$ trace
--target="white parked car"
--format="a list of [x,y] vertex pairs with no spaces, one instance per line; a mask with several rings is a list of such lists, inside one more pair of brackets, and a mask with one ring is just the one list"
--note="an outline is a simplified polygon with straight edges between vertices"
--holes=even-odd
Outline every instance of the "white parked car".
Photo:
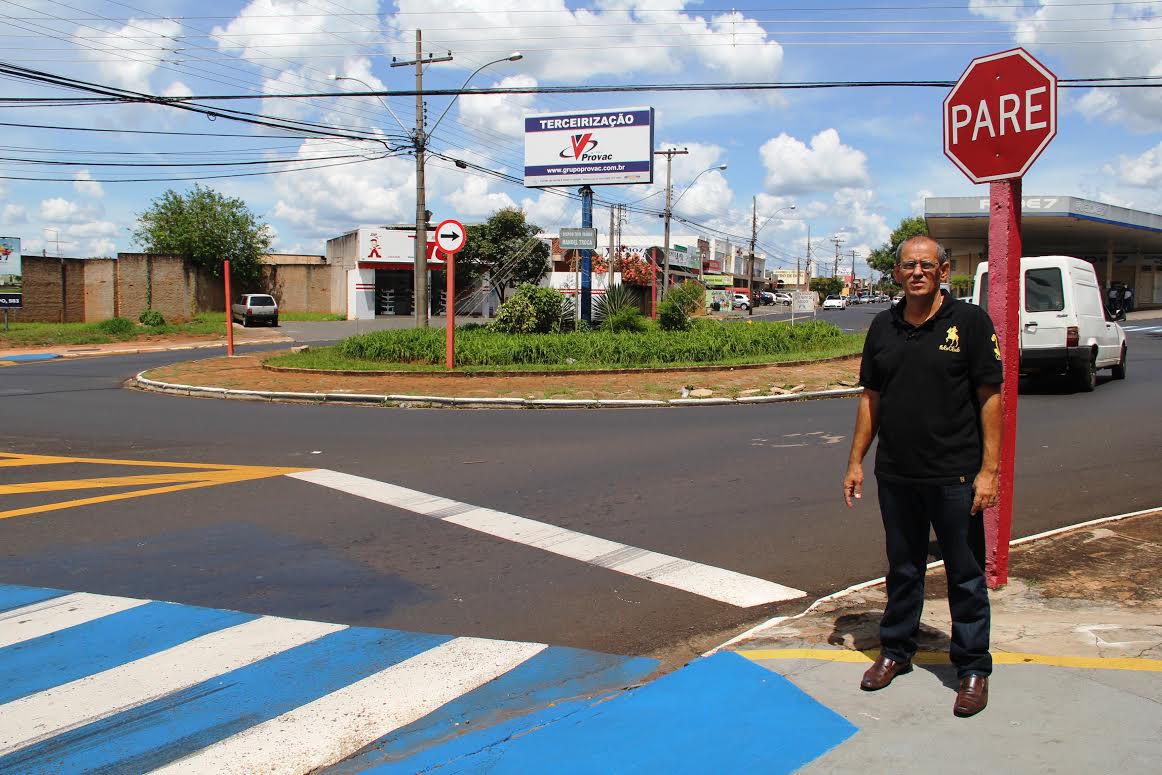
[[746,310],[750,308],[750,303],[746,294],[740,293],[735,293],[733,297],[733,302],[734,308]]
[[774,303],[778,304],[791,305],[793,300],[791,295],[788,293],[779,291],[774,293]]
[[231,306],[231,316],[233,321],[238,321],[245,327],[256,321],[268,322],[274,326],[278,326],[278,306],[274,298],[267,294],[243,294],[237,298],[236,302]]
[[[1109,367],[1115,379],[1124,379],[1126,374],[1127,344],[1125,332],[1104,306],[1101,291],[1093,265],[1078,258],[1062,256],[1021,257],[1019,324],[1020,328],[1020,372],[1024,374],[1064,374],[1071,378],[1080,391],[1092,391],[1096,385],[1096,370]],[[988,262],[982,262],[977,269],[972,300],[984,309],[988,309]]]
[[827,296],[822,305],[822,309],[836,309],[845,310],[847,307],[847,297],[832,294]]

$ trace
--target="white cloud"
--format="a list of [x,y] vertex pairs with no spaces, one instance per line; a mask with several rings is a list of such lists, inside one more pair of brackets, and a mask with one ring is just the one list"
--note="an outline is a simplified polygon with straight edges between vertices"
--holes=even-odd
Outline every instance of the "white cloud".
[[1158,145],[1145,151],[1136,157],[1119,156],[1116,167],[1108,165],[1104,168],[1107,174],[1116,175],[1118,180],[1123,184],[1136,187],[1155,187],[1162,183],[1162,142]]
[[[477,95],[463,94],[459,100],[459,115],[461,124],[472,129],[496,132],[512,137],[523,137],[523,114],[532,111],[535,95]],[[516,88],[535,87],[538,83],[536,79],[529,75],[520,74],[507,77],[494,84],[493,88]]]
[[[310,237],[323,239],[333,237],[362,223],[388,224],[414,221],[415,196],[414,160],[404,157],[394,157],[277,176],[273,186],[277,199],[272,209],[275,216],[304,229]],[[333,146],[326,141],[308,140],[301,145],[298,154],[302,158],[333,153]]]
[[13,204],[6,204],[0,212],[0,224],[23,224],[28,222],[27,210],[23,205]]
[[[1059,78],[1072,74],[1087,77],[1111,77],[1155,75],[1162,71],[1162,40],[1154,33],[1159,18],[1156,3],[1117,3],[1072,5],[1044,0],[1033,6],[1027,7],[987,0],[971,0],[970,9],[976,14],[1010,24],[1014,41],[1039,56],[1052,56],[1065,66],[1056,69]],[[1070,104],[1088,118],[1122,124],[1135,131],[1157,131],[1162,125],[1162,96],[1157,89],[1106,89],[1096,88]]]
[[326,56],[350,55],[352,51],[372,46],[380,36],[376,16],[380,10],[378,0],[343,0],[341,13],[312,2],[292,0],[253,0],[226,26],[215,26],[211,34],[220,50],[264,67],[271,61],[285,63],[284,59],[306,62]]
[[90,221],[83,223],[73,224],[65,227],[62,233],[75,240],[103,237],[114,237],[119,235],[120,231],[116,223],[108,221]]
[[87,170],[83,170],[75,173],[73,186],[75,191],[82,195],[96,198],[100,198],[104,196],[104,190],[101,183],[94,181],[91,174]]
[[[88,24],[76,28],[73,33],[79,44],[76,50],[80,56],[92,61],[98,76],[91,80],[133,91],[151,93],[150,79],[168,57],[176,58],[179,45],[174,39],[182,33],[182,25],[174,20],[130,18],[121,28]],[[156,51],[142,52],[143,47],[157,47]]]
[[760,149],[760,155],[767,170],[766,186],[778,192],[789,194],[868,185],[871,181],[866,168],[867,157],[863,152],[842,144],[837,130],[829,128],[812,137],[809,147],[801,141],[784,133],[767,141]]
[[916,192],[916,197],[909,202],[909,206],[913,215],[923,215],[925,211],[925,199],[937,196],[933,191],[925,188]]
[[457,214],[467,219],[485,219],[501,208],[517,206],[506,193],[489,191],[489,180],[473,175],[465,175],[460,188],[444,196],[443,200],[447,201],[454,207]]
[[[686,2],[659,3],[654,0],[613,0],[592,8],[570,9],[563,0],[542,0],[533,7],[515,5],[509,0],[398,0],[399,14],[386,20],[398,38],[393,53],[411,57],[414,29],[423,29],[430,37],[438,29],[439,48],[452,48],[463,65],[471,68],[507,53],[496,49],[498,38],[527,42],[520,68],[542,80],[577,81],[600,75],[622,76],[628,73],[675,73],[695,67],[727,79],[776,80],[783,64],[782,47],[753,19],[738,13],[720,13],[709,18],[684,12]],[[556,38],[568,37],[569,49],[560,48]]]
[[95,239],[88,242],[87,248],[84,252],[87,257],[116,257],[116,245],[113,240],[105,239]]
[[54,223],[71,224],[79,224],[90,220],[103,213],[100,205],[91,203],[81,204],[58,197],[43,200],[40,204],[39,216],[42,220]]

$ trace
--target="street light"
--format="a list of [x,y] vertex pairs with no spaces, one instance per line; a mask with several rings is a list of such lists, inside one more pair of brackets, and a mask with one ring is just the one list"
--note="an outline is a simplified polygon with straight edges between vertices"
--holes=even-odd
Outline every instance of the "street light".
[[[374,95],[381,103],[405,133],[408,131],[406,128],[391,108],[387,101],[379,95]],[[371,85],[359,78],[336,75],[331,76],[336,81],[352,81],[363,85],[370,91],[377,91]]]
[[757,197],[752,197],[752,235],[750,243],[748,274],[748,314],[753,315],[754,309],[753,274],[756,244],[758,232],[772,221],[780,213],[786,210],[795,210],[797,205],[793,203],[777,210],[766,219],[761,227],[757,226]]
[[703,170],[697,174],[679,195],[677,199],[671,202],[672,189],[671,180],[672,155],[689,153],[685,149],[679,150],[671,150],[655,152],[666,156],[667,160],[666,201],[663,215],[664,219],[664,265],[662,295],[668,290],[670,277],[670,265],[669,256],[672,212],[677,203],[693,186],[696,181],[704,174],[711,171],[722,171],[728,169],[726,164],[717,165]]
[[[514,51],[509,56],[485,63],[470,74],[461,86],[460,90],[464,89],[473,77],[488,66],[506,61],[515,62],[523,59],[523,54],[518,51]],[[437,120],[428,134],[429,137],[434,134],[439,125],[452,106],[458,100],[459,94],[458,92],[448,104]]]

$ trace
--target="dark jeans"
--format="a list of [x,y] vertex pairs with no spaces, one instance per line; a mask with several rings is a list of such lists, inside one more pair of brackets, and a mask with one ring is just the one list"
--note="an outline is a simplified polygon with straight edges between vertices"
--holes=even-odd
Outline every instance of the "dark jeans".
[[971,674],[990,675],[993,661],[989,652],[990,610],[984,573],[985,543],[982,514],[971,514],[973,491],[971,484],[941,485],[918,485],[889,482],[881,479],[878,483],[879,500],[885,532],[889,571],[887,577],[888,600],[881,623],[880,632],[883,655],[897,661],[909,661],[917,649],[916,641],[924,600],[924,587],[930,525],[934,529],[945,565],[952,625],[950,656],[960,678]]

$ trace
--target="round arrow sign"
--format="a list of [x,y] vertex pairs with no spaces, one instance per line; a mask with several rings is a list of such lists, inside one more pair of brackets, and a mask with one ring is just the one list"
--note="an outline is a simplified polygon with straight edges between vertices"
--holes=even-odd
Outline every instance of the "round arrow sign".
[[455,220],[450,219],[442,222],[437,226],[435,239],[437,247],[446,254],[453,254],[461,250],[466,242],[466,230],[462,223]]

